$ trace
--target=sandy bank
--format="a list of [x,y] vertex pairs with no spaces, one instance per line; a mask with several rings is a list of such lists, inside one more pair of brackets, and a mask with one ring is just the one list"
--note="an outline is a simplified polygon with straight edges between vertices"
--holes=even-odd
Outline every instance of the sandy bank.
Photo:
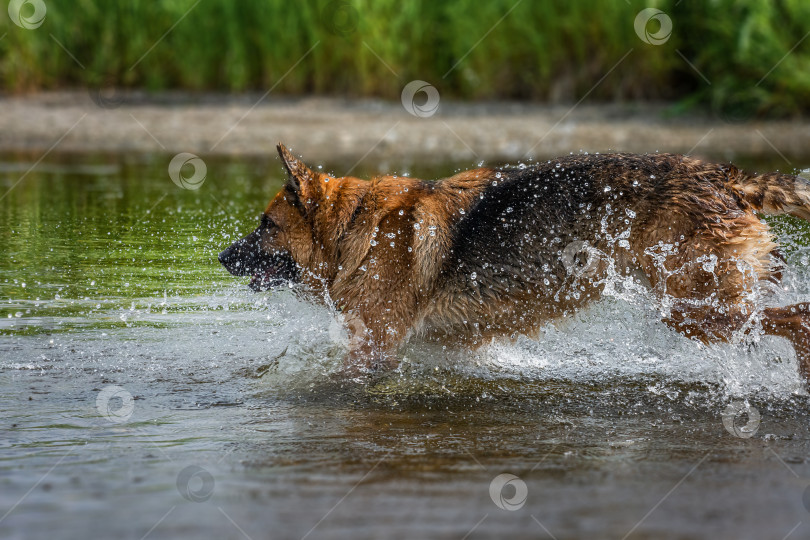
[[609,105],[545,106],[526,104],[461,104],[442,102],[436,114],[424,119],[412,115],[399,103],[365,100],[352,101],[322,98],[279,99],[257,95],[237,96],[140,95],[114,96],[79,91],[0,97],[0,151],[119,152],[190,152],[202,155],[259,155],[271,152],[275,142],[282,140],[313,162],[370,163],[429,161],[516,161],[529,157],[539,158],[581,151],[680,152],[730,160],[740,155],[785,159],[785,166],[804,166],[800,158],[810,155],[810,121],[776,121],[737,123],[707,116],[668,117],[666,105]]

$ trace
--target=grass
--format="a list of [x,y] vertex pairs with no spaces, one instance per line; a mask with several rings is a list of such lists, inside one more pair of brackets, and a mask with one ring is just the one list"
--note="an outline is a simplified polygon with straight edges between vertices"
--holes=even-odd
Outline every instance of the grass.
[[[41,28],[22,29],[0,14],[0,78],[1,87],[12,92],[71,87],[115,85],[153,90],[230,91],[267,90],[275,85],[274,94],[297,95],[307,93],[344,96],[379,96],[396,100],[406,82],[423,79],[437,87],[443,96],[469,100],[522,99],[568,104],[586,96],[593,101],[674,100],[682,107],[704,107],[730,119],[794,115],[810,111],[810,43],[810,3],[803,0],[630,1],[487,0],[345,0],[254,0],[76,0],[68,1],[44,0],[48,13]],[[673,20],[672,38],[658,46],[645,43],[634,32],[633,21],[640,10],[651,5],[662,10]],[[654,33],[658,24],[652,20],[647,28]]]

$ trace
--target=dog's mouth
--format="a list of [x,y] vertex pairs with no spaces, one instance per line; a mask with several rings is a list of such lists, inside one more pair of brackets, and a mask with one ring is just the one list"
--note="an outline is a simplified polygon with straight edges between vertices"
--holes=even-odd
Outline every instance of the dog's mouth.
[[223,266],[232,274],[238,276],[252,276],[248,286],[255,291],[265,291],[285,284],[298,282],[299,276],[298,266],[290,253],[285,250],[279,250],[268,252],[261,248],[259,241],[254,237],[257,233],[255,232],[238,241],[219,254],[218,259]]
[[257,292],[266,291],[292,281],[291,279],[286,279],[277,274],[276,269],[270,268],[253,274],[249,283],[249,288]]
[[297,282],[298,278],[297,266],[290,256],[283,255],[276,255],[271,258],[268,264],[254,272],[248,285],[254,291],[259,292],[269,290],[285,284],[291,284]]

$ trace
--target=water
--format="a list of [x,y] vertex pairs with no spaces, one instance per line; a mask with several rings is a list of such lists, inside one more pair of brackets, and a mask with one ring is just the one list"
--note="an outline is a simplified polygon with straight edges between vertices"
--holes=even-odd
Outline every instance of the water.
[[[539,342],[496,343],[476,354],[411,343],[400,371],[359,387],[330,378],[345,350],[345,336],[326,309],[301,301],[292,290],[255,295],[216,264],[217,251],[253,227],[264,203],[282,184],[277,161],[207,159],[208,177],[199,191],[179,190],[167,177],[168,156],[52,156],[27,173],[38,157],[18,155],[0,158],[0,195],[19,182],[0,202],[0,538],[173,538],[183,535],[210,538],[547,538],[806,538],[810,533],[809,402],[789,347],[773,337],[710,348],[690,341],[664,327],[643,293],[618,292],[573,319],[546,331]],[[790,265],[780,303],[810,297],[806,229],[792,219],[774,223],[789,246]],[[735,414],[728,406],[753,407],[761,416],[746,432],[747,413]],[[411,169],[414,175],[437,176],[456,169],[450,165],[434,170]],[[778,164],[746,163],[762,171]]]

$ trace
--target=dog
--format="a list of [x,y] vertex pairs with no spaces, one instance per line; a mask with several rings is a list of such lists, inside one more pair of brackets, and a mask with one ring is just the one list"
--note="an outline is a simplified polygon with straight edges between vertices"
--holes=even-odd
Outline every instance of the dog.
[[565,317],[599,298],[610,275],[647,284],[661,301],[664,322],[688,337],[707,343],[726,342],[754,328],[791,341],[805,382],[810,380],[810,303],[762,308],[753,299],[759,286],[780,281],[784,262],[770,228],[759,215],[787,214],[810,221],[810,185],[805,179],[778,173],[751,175],[729,164],[716,164],[677,154],[579,154],[519,167],[473,169],[433,182],[408,177],[382,176],[367,180],[315,172],[280,143],[277,148],[288,178],[285,185],[264,210],[258,228],[223,251],[218,259],[233,276],[252,276],[249,286],[257,292],[297,282],[342,313],[351,338],[345,368],[353,374],[397,367],[397,348],[413,334],[475,348],[496,338],[538,335],[542,326]]

